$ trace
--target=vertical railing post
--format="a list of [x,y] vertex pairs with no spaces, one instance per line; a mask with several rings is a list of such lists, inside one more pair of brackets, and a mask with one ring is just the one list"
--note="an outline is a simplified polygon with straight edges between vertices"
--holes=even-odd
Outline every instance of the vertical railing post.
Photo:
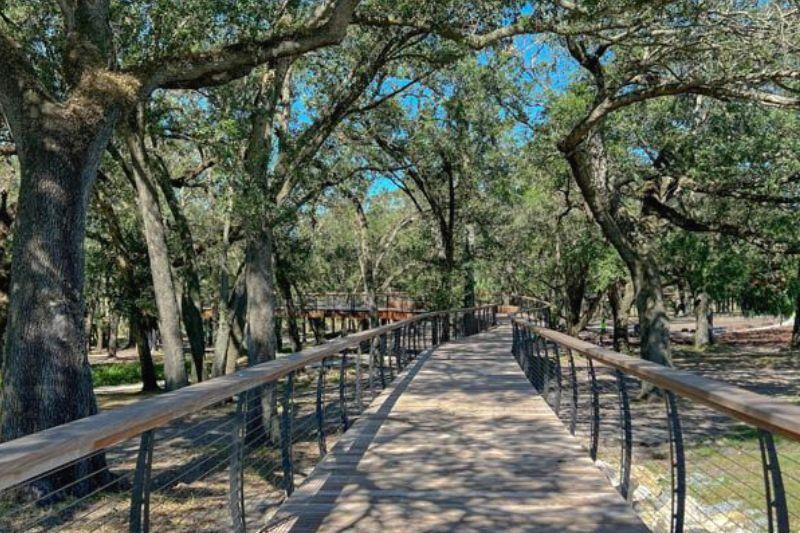
[[685,503],[686,495],[686,471],[684,447],[682,429],[675,395],[670,391],[665,391],[665,400],[668,423],[668,431],[670,450],[671,488],[672,495],[671,500],[671,512],[670,529],[671,533],[682,533],[684,528]]
[[512,321],[512,347],[511,351],[514,356],[518,361],[520,360],[519,351],[519,327],[515,321]]
[[402,328],[397,328],[399,329],[394,330],[393,353],[398,374],[401,370],[401,357],[400,353],[401,349],[401,344]]
[[404,325],[401,330],[400,343],[400,349],[399,368],[402,369],[406,366],[407,362],[408,331],[408,325]]
[[600,422],[599,393],[595,370],[592,359],[587,357],[587,365],[590,384],[591,399],[590,404],[590,456],[593,461],[596,461],[597,457],[599,436]]
[[517,323],[512,320],[511,327],[512,325],[512,343],[511,352],[518,360],[519,356],[519,327]]
[[516,346],[512,346],[512,351],[514,351],[515,358],[523,371],[526,378],[530,381],[531,377],[531,368],[525,339],[527,338],[528,332],[523,328],[517,326],[514,331]]
[[534,386],[541,395],[543,391],[543,369],[540,345],[543,338],[536,333],[531,340],[532,345],[531,350],[533,365]]
[[618,368],[615,372],[618,389],[619,412],[621,437],[620,460],[620,476],[619,489],[620,493],[624,499],[628,499],[629,491],[631,468],[632,444],[632,427],[629,397],[623,373]]
[[570,369],[571,395],[570,432],[573,435],[575,435],[577,423],[578,401],[578,388],[575,362],[573,353],[571,349],[568,349],[568,358]]
[[452,341],[453,337],[451,333],[452,323],[451,315],[449,312],[445,312],[444,317],[445,324],[444,331],[445,336],[444,341],[447,342]]
[[386,385],[385,364],[385,360],[387,348],[387,336],[384,332],[379,338],[379,373],[381,385],[381,389],[385,389]]
[[777,453],[772,433],[759,428],[759,443],[760,447],[764,480],[769,532],[786,533],[790,532],[788,511],[784,486]]
[[370,401],[375,397],[374,388],[375,362],[376,358],[376,339],[373,337],[369,342],[369,353],[368,376],[368,388],[370,399]]
[[129,520],[129,533],[149,533],[149,512],[151,481],[152,461],[154,442],[154,430],[148,430],[141,435],[139,448],[133,482]]
[[362,363],[362,346],[359,344],[356,349],[355,366],[356,364],[355,389],[355,395],[356,413],[360,413],[363,407],[362,398],[362,382],[363,378]]
[[558,344],[554,342],[554,350],[556,386],[554,405],[553,409],[556,415],[558,416],[560,412],[562,389],[562,372],[559,348]]
[[528,369],[528,378],[530,383],[538,390],[536,373],[538,362],[535,350],[537,349],[538,338],[531,330],[524,326],[521,331],[521,343],[522,357],[526,358]]
[[284,487],[287,497],[293,493],[294,489],[294,467],[292,455],[293,423],[293,414],[294,410],[293,399],[294,380],[295,372],[293,371],[287,375],[282,404],[281,422],[280,426],[281,434],[281,445],[282,463],[284,478]]
[[349,428],[349,421],[347,409],[346,392],[346,374],[347,356],[346,352],[341,352],[341,357],[339,377],[339,389],[340,411],[341,422],[343,427],[343,431],[347,431]]
[[243,471],[244,449],[244,441],[246,430],[246,419],[248,408],[248,392],[243,392],[238,395],[234,422],[232,430],[232,441],[230,455],[229,490],[229,509],[231,517],[233,532],[244,533],[245,529],[244,493],[243,487],[244,481]]
[[327,448],[325,430],[325,379],[326,363],[327,359],[324,357],[320,363],[317,380],[316,399],[316,408],[315,410],[317,426],[317,438],[320,457],[324,457],[327,453]]

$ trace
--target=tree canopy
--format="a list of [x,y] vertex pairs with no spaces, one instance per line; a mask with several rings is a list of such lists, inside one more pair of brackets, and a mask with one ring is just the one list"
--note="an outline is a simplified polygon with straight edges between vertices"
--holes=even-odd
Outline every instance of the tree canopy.
[[158,389],[153,356],[164,363],[166,389],[234,371],[240,357],[252,364],[276,358],[287,334],[299,350],[308,340],[294,312],[311,293],[336,292],[364,295],[374,325],[379,293],[402,292],[436,310],[535,295],[549,304],[553,325],[576,335],[598,316],[613,316],[615,347],[628,348],[628,315],[635,308],[642,357],[670,365],[669,315],[695,308],[700,325],[709,305],[735,302],[744,311],[800,314],[799,199],[800,13],[790,1],[518,1],[444,2],[349,0],[260,2],[168,1],[11,0],[0,3],[0,240],[0,285],[4,334],[2,438],[10,439],[97,412],[87,352],[91,349],[117,349],[122,337],[138,352],[145,389]]

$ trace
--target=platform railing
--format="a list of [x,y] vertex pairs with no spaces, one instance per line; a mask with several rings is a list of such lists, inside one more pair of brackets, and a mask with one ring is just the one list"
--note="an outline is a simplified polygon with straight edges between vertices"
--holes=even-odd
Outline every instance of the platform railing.
[[419,354],[444,342],[483,331],[496,323],[496,306],[482,307],[430,313],[342,338],[228,375],[150,398],[5,443],[0,444],[0,531],[234,531],[257,530],[372,400]]
[[585,446],[590,457],[604,470],[621,495],[631,502],[647,525],[655,531],[774,531],[784,533],[800,526],[800,406],[689,372],[664,366],[603,348],[545,327],[545,316],[535,310],[529,315],[512,317],[514,355],[536,392],[541,395],[569,429]]
[[[328,292],[324,293],[308,293],[301,295],[302,311],[317,311],[321,310],[347,312],[354,312],[367,310],[367,296],[362,292]],[[375,304],[380,310],[391,310],[405,312],[415,312],[424,311],[428,305],[422,300],[404,292],[380,292],[374,294]],[[279,301],[278,306],[283,308],[283,303]]]

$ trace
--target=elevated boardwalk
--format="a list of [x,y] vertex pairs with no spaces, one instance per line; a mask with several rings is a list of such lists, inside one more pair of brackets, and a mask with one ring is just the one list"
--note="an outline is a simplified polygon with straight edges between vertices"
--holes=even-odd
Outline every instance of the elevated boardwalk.
[[284,504],[265,531],[276,532],[339,531],[570,531],[591,532],[647,531],[630,507],[618,494],[527,381],[511,354],[510,326],[505,325],[488,332],[445,345],[422,357],[398,380],[385,390]]

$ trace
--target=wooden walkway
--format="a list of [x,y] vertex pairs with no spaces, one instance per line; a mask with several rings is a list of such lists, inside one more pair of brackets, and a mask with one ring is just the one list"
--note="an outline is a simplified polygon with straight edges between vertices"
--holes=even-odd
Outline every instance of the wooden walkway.
[[501,326],[491,331],[452,343],[421,357],[393,384],[382,393],[280,509],[266,530],[273,532],[340,531],[403,531],[415,533],[426,531],[567,531],[594,532],[647,531],[629,505],[622,499],[541,398],[537,397],[510,353],[511,326]]

